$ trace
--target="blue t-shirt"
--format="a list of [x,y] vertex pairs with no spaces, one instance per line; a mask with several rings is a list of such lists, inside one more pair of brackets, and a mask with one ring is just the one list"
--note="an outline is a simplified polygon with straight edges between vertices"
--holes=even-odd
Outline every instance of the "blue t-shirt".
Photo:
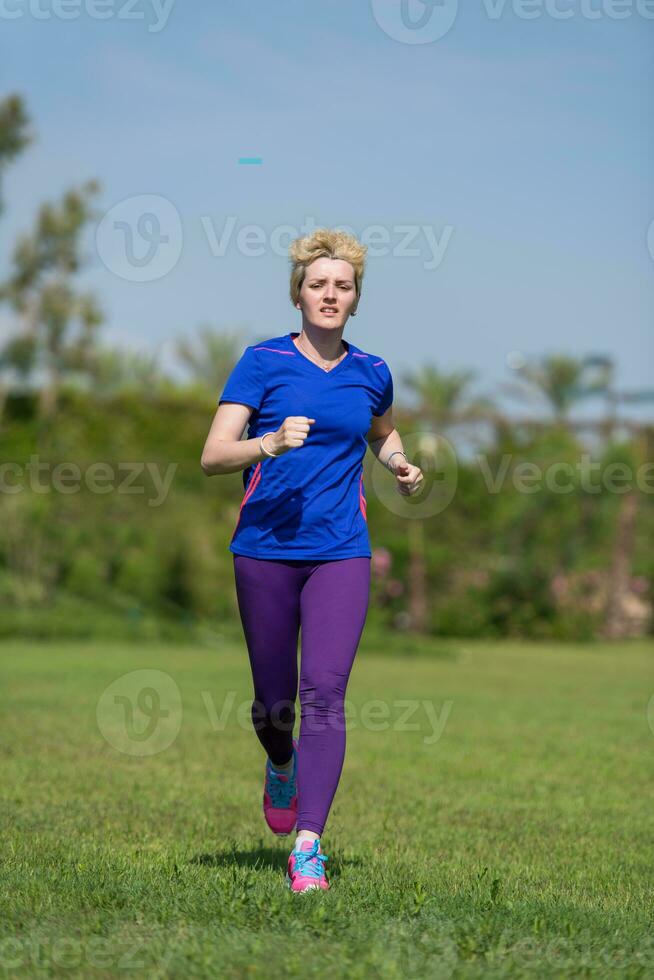
[[219,400],[246,404],[254,409],[249,422],[247,439],[278,429],[288,415],[315,418],[303,445],[289,450],[277,458],[269,457],[243,469],[244,494],[229,550],[235,554],[259,558],[313,560],[329,560],[356,557],[371,557],[363,479],[363,460],[368,444],[366,438],[373,416],[382,416],[394,400],[392,375],[385,361],[343,340],[347,354],[334,368],[327,372],[297,349],[291,338],[299,335],[295,331],[247,347],[227,380]]

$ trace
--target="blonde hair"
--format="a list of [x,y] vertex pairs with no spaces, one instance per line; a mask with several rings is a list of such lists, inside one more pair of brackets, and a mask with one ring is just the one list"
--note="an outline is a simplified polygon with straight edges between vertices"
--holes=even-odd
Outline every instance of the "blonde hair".
[[294,306],[298,302],[307,267],[315,260],[324,257],[347,261],[353,266],[357,301],[355,310],[360,298],[362,282],[364,274],[367,246],[363,245],[353,236],[343,231],[324,228],[315,229],[310,235],[293,240],[289,247],[289,254],[292,264],[290,280],[290,296]]

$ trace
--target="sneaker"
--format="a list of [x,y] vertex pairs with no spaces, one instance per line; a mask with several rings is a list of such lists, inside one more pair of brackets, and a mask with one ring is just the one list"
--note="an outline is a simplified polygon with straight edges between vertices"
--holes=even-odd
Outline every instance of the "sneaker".
[[294,761],[293,770],[290,776],[277,772],[273,767],[269,758],[266,762],[264,790],[263,797],[263,809],[266,822],[271,830],[278,836],[285,836],[295,829],[297,820],[298,802],[296,782],[297,770],[297,740],[293,738],[293,757]]
[[314,889],[321,889],[326,890],[330,887],[325,874],[324,864],[328,859],[327,855],[322,853],[320,849],[320,842],[319,838],[313,841],[302,840],[298,849],[294,849],[289,856],[286,880],[288,887],[294,892],[302,892]]

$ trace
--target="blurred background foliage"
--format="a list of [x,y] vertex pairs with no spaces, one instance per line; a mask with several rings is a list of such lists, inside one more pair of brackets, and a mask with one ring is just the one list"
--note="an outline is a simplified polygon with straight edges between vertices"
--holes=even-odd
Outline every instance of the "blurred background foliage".
[[[0,301],[13,326],[0,344],[0,635],[61,636],[211,637],[239,628],[229,544],[244,490],[240,473],[207,480],[200,467],[200,456],[222,386],[246,344],[257,342],[239,329],[203,326],[177,340],[175,371],[162,367],[156,355],[105,345],[102,336],[103,314],[99,298],[81,289],[85,235],[96,219],[93,202],[100,186],[93,180],[42,206],[30,227],[14,245],[8,269],[0,275]],[[380,465],[368,454],[366,487],[373,554],[373,592],[369,617],[382,630],[441,636],[583,639],[640,636],[652,633],[654,425],[621,418],[621,405],[654,402],[654,391],[620,391],[612,358],[591,351],[585,358],[551,353],[531,362],[517,359],[502,390],[531,411],[525,417],[500,410],[496,393],[478,395],[471,371],[445,372],[432,362],[397,378],[395,416],[399,434],[420,433],[411,455],[426,474],[424,489],[396,514],[373,492],[369,467]],[[34,137],[24,100],[14,94],[0,102],[0,210],[3,175]],[[513,476],[522,464],[534,464],[546,475],[559,463],[571,464],[570,492],[542,480],[528,492]],[[456,489],[448,505],[431,515],[425,501],[447,474],[447,446],[456,450]],[[108,493],[87,487],[86,477],[97,464],[108,464],[114,476]],[[593,422],[574,419],[574,410],[588,397],[603,398],[604,414]],[[81,480],[70,476],[69,492],[52,486],[57,464],[76,464]],[[619,491],[608,489],[601,477],[612,464],[627,475]],[[169,490],[157,500],[152,470],[172,474]],[[488,476],[500,473],[509,464],[499,491],[489,490]],[[578,466],[585,454],[595,473],[585,482]],[[473,453],[458,454],[464,443]]]

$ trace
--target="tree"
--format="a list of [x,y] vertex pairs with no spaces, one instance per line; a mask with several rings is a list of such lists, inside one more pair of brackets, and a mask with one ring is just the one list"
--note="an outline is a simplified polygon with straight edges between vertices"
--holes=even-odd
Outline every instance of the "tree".
[[100,188],[95,181],[89,181],[81,187],[67,191],[58,205],[47,203],[41,206],[32,232],[20,238],[13,252],[11,275],[2,288],[2,294],[22,320],[22,335],[20,344],[11,341],[1,354],[3,364],[18,367],[14,357],[20,353],[20,370],[27,375],[35,368],[43,368],[46,377],[40,394],[40,413],[47,417],[55,411],[59,386],[63,375],[70,370],[84,370],[88,367],[102,315],[95,299],[91,294],[76,292],[74,278],[82,266],[81,238],[86,226],[94,216],[90,202]]
[[190,377],[200,388],[214,393],[223,387],[243,348],[248,343],[240,330],[220,331],[206,325],[198,329],[196,336],[190,339],[185,337],[178,339],[176,346],[177,354]]
[[[33,138],[29,128],[30,120],[23,102],[20,96],[13,94],[0,101],[0,191],[5,169],[25,148]],[[2,197],[0,192],[0,213],[3,209]]]
[[[450,372],[442,372],[432,365],[427,365],[414,372],[405,372],[401,380],[417,398],[418,403],[416,413],[419,419],[442,433],[459,425],[484,421],[493,409],[493,402],[488,397],[471,395],[470,388],[476,374],[469,370]],[[419,518],[408,518],[406,526],[409,559],[408,566],[408,604],[412,630],[425,633],[428,617],[426,543],[424,521]],[[438,450],[438,442],[425,433],[419,441],[417,450],[424,455],[435,455]]]
[[[559,354],[546,357],[536,364],[526,365],[518,369],[523,383],[505,385],[510,391],[523,397],[536,394],[548,402],[557,424],[570,425],[569,412],[576,403],[588,397],[599,395],[604,397],[607,408],[606,417],[597,423],[597,428],[609,443],[614,439],[619,423],[617,412],[619,404],[644,404],[654,402],[654,389],[641,389],[620,392],[615,385],[615,363],[609,355],[591,353],[580,360]],[[631,600],[631,572],[636,545],[635,529],[641,497],[639,490],[633,490],[621,496],[617,514],[610,562],[606,574],[608,585],[606,592],[607,598],[602,635],[615,638],[629,635],[629,618],[626,612]]]
[[618,423],[617,411],[620,405],[646,404],[654,404],[654,388],[644,389],[617,390],[615,379],[615,363],[609,355],[595,354],[586,357],[586,363],[597,371],[602,381],[601,391],[605,398],[607,411],[605,419],[601,426],[605,436],[609,440],[613,439]]
[[[30,122],[22,99],[17,95],[11,95],[0,101],[0,216],[3,210],[2,189],[2,178],[7,167],[26,147],[33,138],[29,128]],[[29,370],[31,359],[31,345],[13,340],[0,353],[0,419],[2,418],[7,392],[7,386],[3,379],[7,370],[13,366],[21,374]],[[0,301],[4,299],[2,285],[0,284]]]
[[[635,529],[642,497],[639,490],[632,489],[621,496],[616,521],[610,565],[607,571],[608,586],[606,594],[606,604],[602,635],[611,638],[620,638],[631,635],[632,626],[628,611],[638,599],[633,596],[631,589],[631,577],[636,545]],[[619,404],[654,404],[654,389],[617,390],[615,382],[615,366],[612,358],[606,355],[594,355],[590,360],[603,375],[605,380],[604,394],[606,399],[607,413],[601,428],[608,442],[614,439],[618,423],[617,413]],[[639,451],[643,462],[651,459],[652,430],[646,426],[635,440],[636,454],[634,458],[637,462]]]
[[160,369],[157,356],[153,354],[128,350],[117,347],[99,347],[94,350],[92,357],[87,361],[89,374],[93,387],[93,393],[97,396],[109,396],[123,392],[153,393],[160,391],[167,381]]
[[468,370],[451,372],[442,372],[432,365],[427,365],[414,372],[406,372],[402,377],[403,382],[417,397],[418,403],[417,411],[419,415],[442,429],[456,424],[481,421],[486,418],[493,405],[492,400],[484,396],[474,396],[470,394],[471,383],[476,376],[476,372]]
[[501,386],[506,392],[524,400],[544,402],[552,413],[556,424],[565,424],[571,409],[578,401],[599,394],[605,393],[607,382],[606,372],[598,369],[595,356],[580,359],[562,354],[551,354],[531,363],[527,363],[516,368],[519,380],[505,383]]

